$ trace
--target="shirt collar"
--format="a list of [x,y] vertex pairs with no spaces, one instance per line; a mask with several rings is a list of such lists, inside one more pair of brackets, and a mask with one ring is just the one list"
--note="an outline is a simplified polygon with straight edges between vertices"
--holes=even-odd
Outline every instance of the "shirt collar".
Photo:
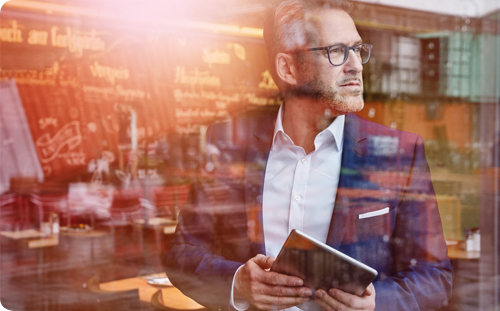
[[284,132],[282,123],[283,113],[283,104],[281,104],[277,115],[277,119],[275,123],[275,126],[273,136],[273,141],[271,149],[272,151],[275,144],[276,138],[279,132],[281,132],[286,135]]
[[[334,141],[338,150],[341,150],[344,131],[345,119],[345,115],[339,115],[335,119],[323,132],[327,131],[331,133],[334,138]],[[283,120],[284,102],[280,107],[278,113],[273,136],[273,141],[271,150],[273,150],[276,141],[276,137],[279,132],[283,133],[284,135],[288,136],[284,131],[282,121]]]

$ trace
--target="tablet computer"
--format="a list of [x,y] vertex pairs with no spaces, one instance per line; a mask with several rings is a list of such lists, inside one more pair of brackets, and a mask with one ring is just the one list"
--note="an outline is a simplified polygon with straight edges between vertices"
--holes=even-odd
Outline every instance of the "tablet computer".
[[331,288],[337,288],[346,292],[360,296],[377,275],[377,271],[370,267],[309,236],[298,230],[292,230],[270,270],[283,274],[296,276],[300,278],[304,281],[304,286],[311,288],[314,291],[318,289],[323,289],[327,291]]

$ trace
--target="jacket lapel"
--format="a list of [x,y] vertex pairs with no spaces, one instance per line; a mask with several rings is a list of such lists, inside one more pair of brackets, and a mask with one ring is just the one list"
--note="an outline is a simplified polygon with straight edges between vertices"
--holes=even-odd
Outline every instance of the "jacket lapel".
[[346,223],[348,219],[350,211],[348,207],[352,196],[353,189],[352,185],[356,184],[356,180],[359,168],[362,167],[365,159],[367,137],[361,131],[361,119],[353,114],[347,114],[345,120],[341,169],[338,186],[332,218],[327,238],[327,244],[337,249],[339,248],[346,231]]

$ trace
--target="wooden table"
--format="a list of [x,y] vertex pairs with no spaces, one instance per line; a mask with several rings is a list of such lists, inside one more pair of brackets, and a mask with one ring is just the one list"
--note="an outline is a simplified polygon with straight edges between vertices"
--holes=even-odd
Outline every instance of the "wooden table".
[[17,240],[18,239],[39,238],[41,237],[41,234],[39,230],[31,229],[26,229],[28,230],[10,231],[2,231],[1,230],[0,235],[13,239]]
[[[31,229],[26,230],[14,231],[13,232],[7,231],[1,231],[0,235],[12,239],[17,240],[24,239],[28,239],[27,246],[28,244],[28,248],[37,248],[55,246],[59,245],[59,234],[52,234],[48,236],[42,236],[39,230]],[[108,234],[108,231],[96,230],[91,230],[79,232],[75,231],[67,231],[65,227],[62,227],[60,233],[62,235],[84,237],[100,237]]]
[[[148,226],[149,228],[162,230],[164,234],[169,235],[174,233],[177,225],[177,221],[175,220],[170,219],[166,218],[154,217],[155,218],[150,218],[148,221]],[[136,225],[143,226],[145,222],[144,219],[134,219],[133,222]]]
[[138,289],[139,293],[139,300],[146,302],[151,302],[151,299],[158,290],[161,290],[163,303],[167,308],[182,310],[197,310],[205,308],[185,295],[179,290],[173,286],[156,286],[148,284],[146,280],[138,277],[133,278],[129,278],[108,282],[100,283],[100,289],[107,291],[122,291],[134,289]]
[[60,230],[60,235],[75,237],[101,237],[109,234],[109,232],[104,230],[96,230],[80,231],[76,231]]
[[12,231],[14,232],[4,231],[0,232],[0,235],[4,236],[8,238],[16,240],[25,239],[29,239],[27,243],[28,248],[37,248],[55,246],[59,245],[59,236],[56,234],[43,237],[39,230],[29,229],[28,230]]
[[455,244],[453,245],[448,245],[448,255],[450,259],[479,259],[480,257],[480,252],[478,251],[466,251],[461,248],[460,244]]

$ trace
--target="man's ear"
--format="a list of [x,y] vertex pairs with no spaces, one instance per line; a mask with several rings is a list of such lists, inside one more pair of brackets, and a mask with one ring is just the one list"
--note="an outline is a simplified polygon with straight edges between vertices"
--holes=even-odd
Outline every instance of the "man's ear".
[[275,58],[276,72],[279,78],[286,83],[292,85],[297,85],[297,68],[293,57],[291,54],[283,53],[278,53]]

